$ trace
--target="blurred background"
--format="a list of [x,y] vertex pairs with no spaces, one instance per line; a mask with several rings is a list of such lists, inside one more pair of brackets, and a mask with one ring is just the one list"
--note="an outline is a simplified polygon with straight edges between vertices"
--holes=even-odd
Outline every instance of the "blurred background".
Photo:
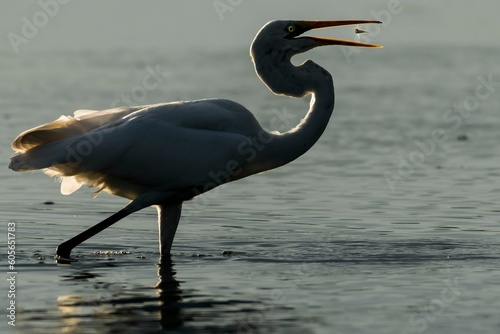
[[[276,0],[265,3],[242,0],[182,1],[170,1],[152,0],[142,4],[131,0],[120,1],[114,0],[103,2],[91,0],[85,2],[64,0],[65,1],[10,1],[2,4],[3,17],[0,23],[3,51],[12,49],[7,37],[10,32],[21,35],[24,17],[33,22],[33,16],[45,6],[47,13],[55,13],[45,25],[43,15],[37,18],[41,28],[36,36],[29,39],[29,43],[20,47],[20,53],[25,54],[41,49],[69,49],[162,48],[171,53],[184,52],[190,48],[209,51],[227,48],[247,48],[258,28],[268,21],[276,19],[310,19],[314,20],[347,19],[381,19],[385,26],[377,41],[387,46],[432,44],[447,45],[485,45],[498,44],[498,34],[500,23],[497,16],[500,4],[493,0],[474,2],[463,0],[447,0],[438,2],[429,0],[411,1],[407,0],[381,1],[296,1],[292,4],[284,0]],[[391,13],[390,17],[385,16],[387,12]]]

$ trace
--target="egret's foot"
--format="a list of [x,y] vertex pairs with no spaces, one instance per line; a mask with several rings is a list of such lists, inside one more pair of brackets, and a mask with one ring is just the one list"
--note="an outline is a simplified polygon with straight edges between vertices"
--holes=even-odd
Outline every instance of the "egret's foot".
[[67,242],[65,242],[57,246],[55,260],[56,258],[57,263],[63,264],[67,264],[75,261],[75,260],[71,258],[71,253],[72,247],[68,247],[66,243]]
[[62,257],[62,256],[57,255],[54,257],[56,260],[57,264],[71,264],[73,262],[78,261],[75,259]]
[[172,255],[169,251],[168,253],[160,253],[159,262],[159,264],[170,263],[172,263]]
[[171,265],[173,262],[172,256],[169,252],[168,254],[160,254],[159,260],[158,263],[160,265]]

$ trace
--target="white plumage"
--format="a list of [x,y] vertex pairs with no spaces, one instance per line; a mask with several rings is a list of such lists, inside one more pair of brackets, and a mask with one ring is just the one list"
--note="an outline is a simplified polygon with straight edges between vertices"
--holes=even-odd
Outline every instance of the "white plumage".
[[48,175],[62,177],[61,193],[69,195],[85,183],[115,195],[133,199],[145,191],[164,192],[192,186],[203,186],[212,181],[207,171],[225,171],[228,160],[236,160],[241,168],[246,164],[245,155],[237,153],[249,142],[246,136],[263,131],[253,115],[241,105],[228,100],[212,99],[187,102],[181,102],[97,111],[76,111],[73,116],[62,116],[55,121],[24,132],[13,142],[13,149],[20,154],[13,157],[10,168],[17,171],[43,169]]

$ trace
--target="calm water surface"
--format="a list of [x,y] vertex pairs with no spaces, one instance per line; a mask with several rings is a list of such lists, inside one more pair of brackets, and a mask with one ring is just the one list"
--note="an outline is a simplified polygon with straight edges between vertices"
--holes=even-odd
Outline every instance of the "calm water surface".
[[[309,153],[288,166],[222,187],[186,205],[174,245],[172,262],[158,259],[156,213],[152,208],[136,213],[75,249],[73,255],[81,260],[69,266],[56,266],[53,257],[57,245],[123,207],[127,201],[104,194],[92,199],[91,189],[82,189],[68,198],[59,194],[58,183],[40,173],[15,173],[7,170],[11,141],[19,132],[79,108],[102,109],[131,100],[135,104],[212,97],[232,98],[250,108],[267,129],[273,125],[282,131],[295,126],[308,108],[308,101],[272,96],[256,77],[245,50],[216,54],[193,53],[175,57],[162,50],[101,52],[53,52],[16,58],[8,54],[0,56],[1,183],[0,207],[5,237],[7,222],[16,222],[17,315],[15,332],[6,322],[6,280],[2,278],[2,332],[37,333],[195,333],[499,333],[500,240],[499,200],[500,84],[479,90],[488,97],[476,99],[476,88],[485,80],[499,81],[498,49],[484,48],[414,47],[364,51],[347,60],[339,49],[321,50],[310,55],[335,75],[337,101],[334,115],[323,137]],[[141,91],[142,80],[151,70],[158,71],[158,88]],[[0,264],[7,273],[7,255],[2,251]]]

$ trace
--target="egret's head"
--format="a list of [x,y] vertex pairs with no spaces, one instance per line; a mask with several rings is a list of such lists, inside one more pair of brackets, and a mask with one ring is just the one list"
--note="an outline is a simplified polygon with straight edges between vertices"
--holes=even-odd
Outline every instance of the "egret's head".
[[315,47],[329,45],[338,45],[362,47],[372,47],[379,48],[382,46],[347,40],[308,36],[300,36],[310,30],[323,28],[374,23],[380,24],[380,21],[366,20],[321,21],[304,21],[282,20],[276,20],[267,23],[257,34],[251,46],[251,54],[253,58],[265,53],[275,53],[284,55],[290,57],[296,54],[305,52]]
[[334,45],[339,45],[361,47],[379,48],[382,46],[347,40],[309,36],[301,36],[306,32],[315,29],[351,25],[375,23],[379,24],[379,21],[365,20],[323,21],[308,21],[276,20],[268,23],[258,32],[252,43],[250,51],[251,57],[258,75],[268,86],[272,91],[278,94],[284,94],[297,97],[302,96],[307,92],[301,87],[292,84],[286,85],[286,78],[283,77],[288,71],[289,66],[293,66],[290,61],[293,56],[319,46]]

